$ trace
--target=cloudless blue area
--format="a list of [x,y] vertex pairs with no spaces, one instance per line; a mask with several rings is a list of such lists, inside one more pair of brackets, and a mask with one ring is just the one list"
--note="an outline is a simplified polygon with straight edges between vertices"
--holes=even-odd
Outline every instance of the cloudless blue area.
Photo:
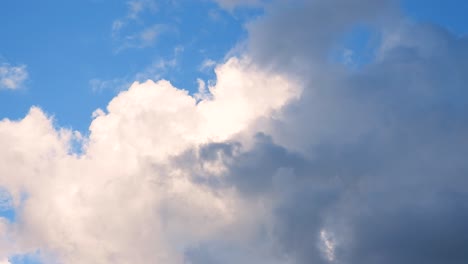
[[415,21],[435,24],[443,27],[449,30],[453,33],[460,36],[468,35],[468,1],[464,0],[401,0],[401,5],[405,13],[415,20]]
[[367,26],[362,24],[359,24],[354,26],[350,31],[345,32],[331,52],[330,57],[330,61],[333,63],[339,63],[344,65],[351,69],[357,69],[370,62],[375,58],[376,49],[380,41],[379,33]]
[[11,195],[8,191],[8,190],[2,187],[0,187],[0,217],[8,220],[12,222],[16,221],[16,213],[14,208],[13,208]]
[[14,222],[16,219],[16,213],[14,209],[13,208],[9,208],[7,209],[0,209],[0,217],[6,218],[7,219],[12,222]]
[[13,264],[42,264],[40,260],[39,262],[38,255],[40,253],[36,252],[34,253],[23,255],[18,255],[10,257],[9,261]]

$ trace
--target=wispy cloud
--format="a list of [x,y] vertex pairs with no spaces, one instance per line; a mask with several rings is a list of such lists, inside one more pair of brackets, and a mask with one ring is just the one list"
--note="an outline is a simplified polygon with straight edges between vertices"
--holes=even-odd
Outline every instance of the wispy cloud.
[[265,1],[259,0],[213,0],[219,4],[219,6],[229,11],[233,11],[235,8],[242,7],[258,7],[262,5]]
[[209,70],[213,69],[216,64],[217,63],[213,60],[211,59],[207,59],[203,61],[199,68],[200,71],[205,72]]
[[170,27],[163,24],[155,24],[148,27],[144,28],[140,31],[136,33],[127,35],[121,38],[116,41],[119,42],[119,46],[116,50],[116,53],[126,49],[131,48],[144,48],[149,47],[155,44],[158,38],[161,34],[165,32],[170,31]]
[[118,78],[107,80],[105,80],[97,78],[94,78],[89,81],[89,85],[91,86],[92,91],[96,93],[101,92],[105,90],[110,90],[121,91],[127,88],[128,88],[131,83],[127,80],[124,78]]
[[23,86],[24,82],[26,81],[28,77],[27,66],[25,65],[21,65],[15,66],[5,62],[4,63],[0,63],[0,89],[5,89],[14,90],[19,88]]
[[[142,20],[141,16],[146,13],[152,13],[156,12],[157,8],[156,2],[151,0],[135,0],[127,2],[127,12],[124,17],[114,20],[112,24],[111,35],[117,46],[115,51],[118,52],[131,48],[143,48],[151,46],[155,43],[160,34],[168,30],[170,28],[163,24],[154,24],[147,26]],[[127,30],[127,28],[132,28],[132,30]]]
[[131,1],[127,2],[128,8],[128,12],[127,17],[131,19],[139,19],[140,14],[145,10],[143,9],[149,8],[154,10],[156,6],[155,2],[151,1],[133,0],[135,1]]
[[128,6],[127,13],[125,19],[128,20],[139,20],[141,15],[145,12],[147,11],[151,12],[155,12],[157,10],[157,6],[156,1],[152,0],[133,0],[127,2],[127,8]]
[[170,70],[178,67],[180,55],[182,54],[184,50],[183,46],[178,46],[174,48],[172,56],[165,58],[160,58],[153,61],[152,63],[142,70],[132,75],[111,79],[106,79],[94,78],[89,81],[89,83],[93,92],[101,92],[105,90],[121,91],[128,89],[132,83],[136,81],[143,82],[147,80],[152,80],[156,81],[164,77]]

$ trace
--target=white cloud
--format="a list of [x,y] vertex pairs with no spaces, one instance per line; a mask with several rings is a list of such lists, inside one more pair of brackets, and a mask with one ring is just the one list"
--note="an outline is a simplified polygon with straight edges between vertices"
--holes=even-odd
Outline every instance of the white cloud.
[[14,90],[19,88],[23,86],[28,77],[28,74],[26,65],[13,66],[8,63],[0,63],[0,89],[7,89]]
[[201,79],[197,79],[198,87],[198,92],[194,94],[194,98],[198,101],[202,100],[206,100],[210,98],[211,94],[210,96],[208,89],[207,91],[207,86],[205,81]]
[[[300,94],[300,88],[284,76],[272,75],[259,69],[247,59],[233,58],[216,68],[217,84],[209,87],[212,97],[198,102],[185,91],[175,88],[167,81],[136,83],[109,102],[107,113],[100,111],[94,117],[83,156],[69,155],[70,143],[75,134],[70,131],[54,129],[53,121],[37,108],[33,108],[24,119],[17,121],[3,120],[0,124],[1,159],[6,162],[0,164],[0,185],[10,192],[19,212],[19,221],[7,224],[1,236],[9,238],[11,247],[6,251],[0,251],[0,257],[39,250],[43,253],[49,253],[63,263],[183,263],[185,251],[202,241],[214,239],[229,231],[232,225],[245,226],[246,230],[232,233],[233,242],[248,234],[248,227],[255,215],[246,212],[242,199],[231,189],[218,193],[192,181],[192,171],[171,166],[171,157],[213,141],[231,139],[248,128],[257,118],[266,117]],[[210,171],[216,171],[213,164]]]
[[215,60],[207,59],[203,61],[199,68],[200,71],[207,71],[213,69],[216,64]]
[[[172,155],[179,153],[177,145],[185,146],[184,139],[187,135],[189,141],[198,140],[197,143],[205,143],[211,140],[224,140],[241,131],[257,118],[266,114],[273,109],[279,108],[298,94],[297,85],[279,75],[273,76],[266,75],[249,63],[247,59],[240,60],[233,58],[216,69],[217,79],[216,85],[207,87],[212,95],[212,100],[201,101],[197,105],[195,99],[188,95],[188,92],[175,89],[167,82],[157,82],[159,89],[151,89],[154,84],[150,81],[142,84],[134,85],[128,91],[124,92],[111,101],[108,108],[110,113],[117,111],[122,115],[130,114],[129,118],[137,114],[130,112],[142,108],[147,113],[155,102],[159,103],[157,115],[163,115],[157,119],[165,120],[166,110],[163,111],[164,107],[171,109],[168,113],[177,114],[179,105],[183,114],[178,118],[174,116],[168,122],[174,122],[173,127],[180,131],[167,131],[167,127],[160,127],[160,133],[168,132],[167,136],[162,136],[154,143],[146,142],[141,147],[149,149],[142,153],[151,152],[151,148],[158,148],[162,153],[165,148],[169,151],[176,151]],[[106,118],[109,123],[101,127],[106,131],[110,130],[114,122],[109,114]],[[91,126],[92,137],[100,134],[95,129],[94,121]],[[263,93],[269,91],[270,96],[264,98]],[[154,129],[148,129],[148,133],[156,133]],[[141,128],[139,134],[147,130]],[[181,101],[173,102],[170,98]],[[169,152],[162,155],[169,156]],[[187,121],[179,120],[180,117]],[[115,142],[111,138],[109,142]],[[124,117],[120,115],[119,120]],[[175,138],[169,141],[168,138]]]

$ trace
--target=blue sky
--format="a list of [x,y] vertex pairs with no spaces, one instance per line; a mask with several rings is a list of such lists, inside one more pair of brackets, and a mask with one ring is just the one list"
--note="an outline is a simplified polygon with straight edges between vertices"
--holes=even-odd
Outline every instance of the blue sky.
[[[199,85],[197,78],[206,81],[215,80],[214,67],[225,63],[228,58],[243,48],[249,38],[247,26],[268,12],[256,5],[237,7],[233,9],[223,8],[218,4],[223,0],[179,0],[84,0],[80,1],[46,0],[41,1],[9,0],[0,2],[0,119],[21,120],[33,106],[38,106],[48,115],[54,116],[55,127],[77,130],[85,135],[89,134],[88,128],[92,120],[92,113],[99,108],[104,109],[110,101],[136,81],[167,79],[176,87],[186,90],[193,94],[197,93]],[[446,29],[458,39],[468,35],[468,0],[401,0],[399,4],[404,17],[415,24],[429,24]],[[357,26],[354,30],[344,36],[340,47],[350,48],[356,58],[352,59],[353,67],[358,67],[374,60],[373,34],[364,26]],[[254,147],[270,147],[264,152],[254,153],[247,157],[259,158],[271,150],[275,155],[272,159],[284,155],[288,161],[297,158],[293,136],[284,140],[279,127],[278,140],[292,145],[291,150],[274,145],[269,137],[256,136]],[[0,193],[0,216],[15,224],[19,216],[12,207],[2,206],[11,202],[8,190]],[[40,250],[28,254],[9,256],[11,264],[33,264],[38,262],[35,256]],[[331,54],[333,62],[348,63],[340,54]],[[257,74],[256,68],[248,68],[242,75]],[[301,35],[308,30],[308,25],[297,25]],[[227,145],[216,145],[212,149],[223,148],[228,149],[233,146]],[[226,65],[234,68],[243,66],[241,62]],[[206,242],[211,250],[217,246],[213,241]],[[304,134],[315,134],[315,130],[305,130]],[[249,173],[249,167],[235,172]],[[267,79],[259,78],[253,80],[267,83]],[[189,250],[196,251],[199,244]],[[276,123],[267,128],[276,128]],[[328,130],[323,134],[334,134]],[[160,162],[156,157],[154,163]],[[204,256],[205,252],[197,253]]]
[[468,9],[468,5],[467,1],[453,0],[442,1],[438,0],[431,0],[427,1],[421,0],[402,0],[402,6],[405,12],[413,19],[417,21],[436,24],[441,26],[460,36],[468,34],[468,19],[465,14]]
[[[70,127],[83,132],[87,131],[92,112],[99,107],[103,108],[118,91],[124,89],[127,84],[138,79],[136,75],[163,61],[169,62],[175,59],[175,66],[167,65],[163,68],[156,68],[144,77],[155,79],[166,78],[176,86],[192,91],[197,90],[196,78],[209,79],[213,77],[209,69],[199,70],[205,60],[222,61],[226,54],[240,41],[245,38],[244,24],[260,12],[256,10],[238,9],[233,12],[224,11],[211,1],[181,1],[174,5],[171,1],[158,1],[153,10],[140,12],[137,19],[129,19],[129,1],[94,0],[78,1],[60,1],[56,0],[34,1],[19,0],[3,2],[0,12],[0,34],[2,38],[0,45],[0,60],[15,65],[26,65],[29,76],[21,89],[13,91],[0,91],[0,117],[17,119],[25,115],[31,105],[39,106],[49,113],[54,115],[61,126]],[[402,8],[413,20],[437,24],[461,35],[468,34],[468,18],[464,14],[468,7],[468,3],[460,0],[439,1],[435,0],[402,0]],[[154,25],[161,25],[166,28],[146,44],[132,43],[126,47],[125,38],[140,33]],[[123,20],[125,24],[120,31],[118,37],[113,36],[112,24],[119,20]],[[101,88],[93,89],[92,80],[107,81]],[[359,37],[353,41],[359,43]]]

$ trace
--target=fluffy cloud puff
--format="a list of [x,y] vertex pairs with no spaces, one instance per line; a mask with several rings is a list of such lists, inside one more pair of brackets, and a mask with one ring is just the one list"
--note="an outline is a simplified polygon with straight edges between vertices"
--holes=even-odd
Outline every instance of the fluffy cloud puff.
[[1,63],[0,61],[0,89],[7,89],[14,90],[20,88],[27,79],[28,77],[28,71],[27,73],[26,65],[14,66],[13,66],[8,63]]
[[[17,212],[17,221],[1,223],[0,257],[39,250],[46,262],[73,263],[401,263],[467,263],[468,232],[467,175],[468,124],[466,115],[467,41],[435,26],[410,23],[400,14],[392,1],[332,1],[297,1],[287,7],[280,1],[269,4],[264,16],[248,25],[249,34],[243,59],[231,59],[217,67],[217,83],[208,87],[211,93],[193,97],[166,81],[137,83],[111,101],[106,111],[97,110],[87,138],[81,139],[73,132],[55,128],[51,118],[35,107],[22,121],[1,121],[0,184],[12,196],[11,201]],[[379,37],[371,59],[355,70],[328,57],[339,45],[342,37],[363,24]],[[69,153],[73,140],[83,140],[83,155]]]

